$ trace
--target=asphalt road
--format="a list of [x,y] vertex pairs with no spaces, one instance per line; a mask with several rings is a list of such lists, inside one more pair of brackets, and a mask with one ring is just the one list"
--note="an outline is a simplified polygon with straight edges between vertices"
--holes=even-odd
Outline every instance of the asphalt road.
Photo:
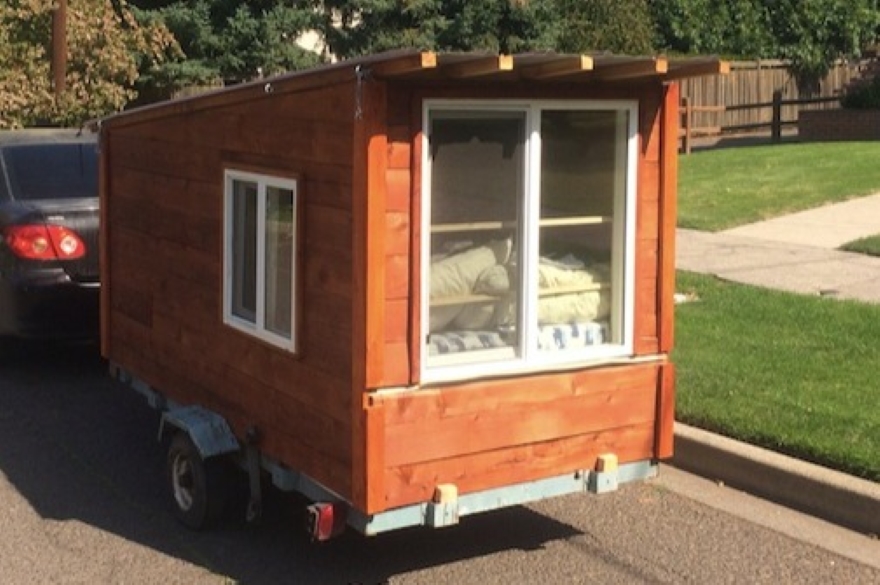
[[669,468],[663,468],[660,479],[601,496],[572,496],[465,519],[460,526],[441,530],[413,529],[371,538],[350,534],[320,545],[310,544],[301,528],[303,520],[299,508],[277,494],[270,495],[263,524],[254,528],[233,521],[210,533],[193,533],[179,526],[168,511],[163,494],[164,449],[155,441],[158,417],[139,396],[110,380],[94,346],[0,344],[0,583],[7,585],[42,583],[218,583],[375,584],[646,583],[880,583],[880,542],[791,512]]

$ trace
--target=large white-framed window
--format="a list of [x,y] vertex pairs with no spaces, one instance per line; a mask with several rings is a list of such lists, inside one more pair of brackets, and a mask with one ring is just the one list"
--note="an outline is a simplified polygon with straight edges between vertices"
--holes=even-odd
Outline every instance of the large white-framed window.
[[296,321],[297,296],[298,184],[297,179],[272,176],[246,171],[226,169],[224,173],[224,272],[223,317],[226,324],[293,353],[297,350]]
[[638,152],[637,101],[600,101],[426,100],[423,113],[422,232],[422,378],[427,382],[569,367],[632,355],[633,344],[636,175]]

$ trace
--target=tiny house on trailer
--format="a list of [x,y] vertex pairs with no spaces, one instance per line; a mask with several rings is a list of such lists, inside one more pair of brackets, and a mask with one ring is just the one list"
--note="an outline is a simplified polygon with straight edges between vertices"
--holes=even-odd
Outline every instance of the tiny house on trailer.
[[123,113],[103,121],[101,144],[102,268],[102,351],[115,375],[143,393],[163,411],[161,434],[172,435],[167,477],[177,515],[194,528],[207,523],[222,505],[215,464],[231,457],[249,471],[251,517],[259,514],[261,481],[310,497],[314,536],[325,539],[345,523],[368,535],[405,526],[455,524],[462,515],[573,492],[600,492],[655,473],[657,461],[672,456],[674,373],[672,364],[676,166],[679,133],[678,78],[724,72],[726,64],[713,58],[680,60],[623,56],[446,54],[403,51],[356,59]]

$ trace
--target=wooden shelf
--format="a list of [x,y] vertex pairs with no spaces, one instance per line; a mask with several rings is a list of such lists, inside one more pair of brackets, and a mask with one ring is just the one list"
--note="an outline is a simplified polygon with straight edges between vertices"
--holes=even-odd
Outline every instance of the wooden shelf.
[[464,295],[445,297],[430,300],[430,306],[434,307],[469,304],[488,303],[493,303],[503,300],[508,297],[512,296],[512,293],[501,295],[482,295],[478,294],[470,295]]
[[568,226],[591,225],[598,225],[612,223],[612,216],[580,216],[582,217],[550,218],[542,219],[538,222],[540,227],[553,227]]
[[[431,233],[435,234],[444,233],[452,233],[476,231],[490,231],[510,229],[516,229],[517,221],[486,221],[484,222],[471,222],[440,224],[431,226]],[[610,224],[613,219],[609,216],[578,216],[580,217],[548,218],[539,221],[539,227],[555,227]]]
[[607,282],[603,282],[599,283],[593,283],[581,285],[574,285],[550,288],[539,289],[539,297],[556,296],[558,295],[571,294],[604,290],[610,289],[611,284]]
[[[515,295],[511,292],[499,295],[488,295],[484,294],[462,295],[438,298],[430,300],[430,306],[435,307],[469,304],[492,303],[504,300]],[[607,282],[601,282],[582,285],[576,285],[543,289],[539,289],[539,297],[544,297],[604,290],[610,289],[611,285]]]

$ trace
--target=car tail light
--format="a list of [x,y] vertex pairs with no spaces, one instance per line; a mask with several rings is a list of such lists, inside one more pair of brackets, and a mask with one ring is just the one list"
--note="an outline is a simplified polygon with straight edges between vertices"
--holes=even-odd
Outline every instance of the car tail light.
[[86,246],[80,237],[73,231],[65,227],[56,225],[22,225],[7,227],[4,232],[6,242],[13,253],[22,258],[36,260],[73,260],[83,257],[86,252]]

